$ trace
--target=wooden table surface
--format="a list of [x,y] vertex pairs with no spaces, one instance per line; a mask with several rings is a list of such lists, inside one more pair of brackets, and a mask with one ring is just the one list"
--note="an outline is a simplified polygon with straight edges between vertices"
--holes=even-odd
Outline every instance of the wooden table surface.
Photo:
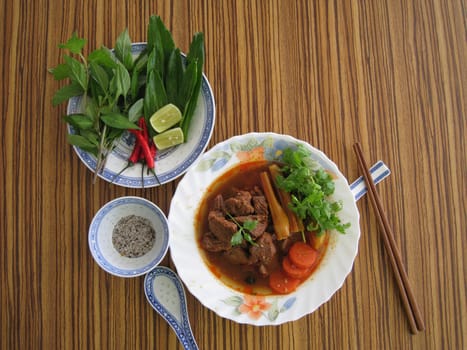
[[[180,48],[186,51],[195,31],[204,31],[206,43],[206,72],[216,99],[216,124],[209,147],[234,135],[255,131],[269,131],[287,134],[305,140],[325,152],[351,181],[360,176],[352,145],[359,140],[369,163],[382,159],[392,170],[391,176],[377,186],[426,322],[426,331],[412,336],[372,207],[366,196],[357,203],[361,216],[361,237],[354,267],[341,289],[313,314],[280,326],[257,327],[238,324],[215,315],[188,293],[188,308],[194,335],[201,349],[462,349],[467,347],[466,140],[467,88],[466,2],[459,0],[304,1],[115,1],[40,0],[2,2],[0,66],[2,70],[0,102],[0,129],[1,149],[0,252],[1,349],[182,349],[173,332],[145,300],[142,278],[124,279],[111,276],[97,266],[88,250],[87,231],[94,214],[105,202],[124,195],[140,195],[156,203],[167,214],[178,180],[154,189],[126,189],[100,180],[93,185],[93,176],[66,142],[66,126],[60,119],[66,112],[66,103],[52,108],[51,97],[63,83],[55,81],[47,70],[63,61],[57,44],[69,38],[74,31],[87,40],[86,53],[103,45],[112,47],[119,33],[127,27],[133,42],[146,40],[146,27],[150,14],[160,15]],[[173,266],[168,253],[162,265]]]

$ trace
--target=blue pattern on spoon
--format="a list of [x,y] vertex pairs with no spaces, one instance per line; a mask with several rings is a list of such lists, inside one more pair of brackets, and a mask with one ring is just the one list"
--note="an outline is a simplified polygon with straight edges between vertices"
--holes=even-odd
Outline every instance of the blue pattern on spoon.
[[185,292],[181,281],[174,271],[166,267],[158,266],[146,275],[144,285],[145,293],[148,300],[152,307],[167,321],[174,331],[185,349],[190,350],[197,350],[198,348],[191,329],[188,316]]

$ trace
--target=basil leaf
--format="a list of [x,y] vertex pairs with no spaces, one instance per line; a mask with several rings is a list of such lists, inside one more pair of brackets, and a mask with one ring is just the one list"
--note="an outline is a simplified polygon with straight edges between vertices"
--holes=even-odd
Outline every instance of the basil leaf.
[[123,133],[124,131],[125,133],[125,129],[118,129],[115,128],[111,129],[107,136],[108,141],[110,141],[110,144],[114,142],[113,141],[121,137]]
[[81,130],[84,130],[92,128],[94,124],[94,120],[90,117],[86,115],[82,114],[71,114],[63,117],[64,120],[72,126]]
[[125,67],[130,71],[133,67],[133,57],[131,53],[131,40],[128,33],[128,29],[125,29],[119,36],[116,41],[115,50],[115,55]]
[[67,134],[67,140],[69,144],[76,146],[86,151],[90,152],[94,154],[97,153],[97,146],[95,145],[86,138],[80,135]]
[[99,109],[97,104],[95,100],[93,99],[88,99],[86,105],[85,110],[85,114],[92,119],[95,124],[98,120],[99,116]]
[[55,93],[53,97],[52,102],[53,106],[56,106],[61,103],[71,98],[72,97],[82,95],[84,92],[81,86],[75,82],[72,82],[72,83],[61,88],[57,91]]
[[114,59],[110,50],[103,46],[102,47],[91,52],[88,56],[88,61],[96,63],[107,68],[113,69],[117,67],[117,64]]
[[114,112],[104,115],[103,114],[100,118],[105,124],[113,128],[126,130],[127,129],[139,129],[139,128],[136,124],[132,122],[125,116],[119,113]]
[[97,147],[98,147],[99,143],[99,134],[93,129],[88,129],[84,130],[80,130],[80,135],[86,138],[89,142]]
[[55,80],[62,80],[70,77],[70,67],[66,64],[60,64],[53,68],[49,69],[49,72],[53,74]]
[[139,117],[143,115],[143,105],[144,99],[142,98],[138,100],[129,108],[128,115],[128,119],[132,122],[136,122],[139,118]]
[[102,89],[105,93],[108,89],[109,85],[109,78],[107,73],[104,68],[103,68],[98,64],[95,62],[90,62],[90,72],[91,76],[98,84]]
[[110,91],[117,100],[120,95],[126,96],[130,88],[131,84],[131,80],[130,76],[128,72],[122,64],[118,64],[114,71],[114,75],[110,82]]
[[81,38],[78,38],[76,32],[72,33],[72,36],[66,43],[57,45],[60,48],[67,49],[71,52],[75,54],[79,54],[83,48],[86,42],[86,40]]
[[79,84],[83,89],[85,91],[86,91],[88,86],[87,85],[88,80],[87,77],[87,70],[85,66],[77,60],[75,58],[65,55],[64,58],[70,70],[70,79],[75,82]]

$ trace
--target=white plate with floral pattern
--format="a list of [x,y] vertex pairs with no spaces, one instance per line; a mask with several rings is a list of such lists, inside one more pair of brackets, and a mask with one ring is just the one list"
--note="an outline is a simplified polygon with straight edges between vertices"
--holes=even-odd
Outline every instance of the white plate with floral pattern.
[[[290,136],[271,133],[251,133],[231,138],[218,144],[200,157],[180,182],[172,201],[168,217],[170,233],[169,241],[172,258],[178,273],[190,292],[204,305],[222,317],[241,323],[256,325],[276,325],[295,320],[311,313],[328,300],[343,284],[352,267],[357,254],[360,234],[359,215],[354,196],[345,177],[334,163],[322,152],[303,141],[298,140]],[[311,157],[324,168],[336,174],[334,200],[342,202],[343,208],[339,213],[341,221],[352,224],[345,234],[331,232],[329,245],[321,263],[311,276],[292,293],[285,295],[256,296],[239,292],[227,286],[212,273],[203,259],[195,234],[195,221],[198,208],[210,184],[233,166],[243,162],[259,160],[276,160],[284,148],[295,147],[300,144],[311,150]]]

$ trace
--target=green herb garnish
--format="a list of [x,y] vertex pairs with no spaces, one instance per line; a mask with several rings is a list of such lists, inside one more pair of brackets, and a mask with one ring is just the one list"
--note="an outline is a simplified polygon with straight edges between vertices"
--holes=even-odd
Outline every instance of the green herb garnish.
[[244,240],[251,244],[252,245],[256,245],[250,233],[256,228],[258,224],[258,220],[246,220],[243,224],[243,225],[238,222],[232,215],[228,214],[227,214],[230,219],[237,225],[238,229],[238,231],[232,236],[231,240],[231,244],[232,246],[236,246],[242,244],[243,240]]
[[290,193],[292,198],[290,206],[297,216],[307,224],[307,230],[314,231],[319,235],[328,230],[334,229],[341,233],[345,233],[345,230],[350,227],[350,223],[343,224],[337,214],[342,208],[342,203],[333,201],[329,197],[334,193],[335,187],[334,182],[331,175],[315,164],[310,157],[311,153],[304,147],[300,145],[295,149],[285,149],[281,160],[284,163],[282,169],[282,174],[277,176],[277,183],[280,188]]

